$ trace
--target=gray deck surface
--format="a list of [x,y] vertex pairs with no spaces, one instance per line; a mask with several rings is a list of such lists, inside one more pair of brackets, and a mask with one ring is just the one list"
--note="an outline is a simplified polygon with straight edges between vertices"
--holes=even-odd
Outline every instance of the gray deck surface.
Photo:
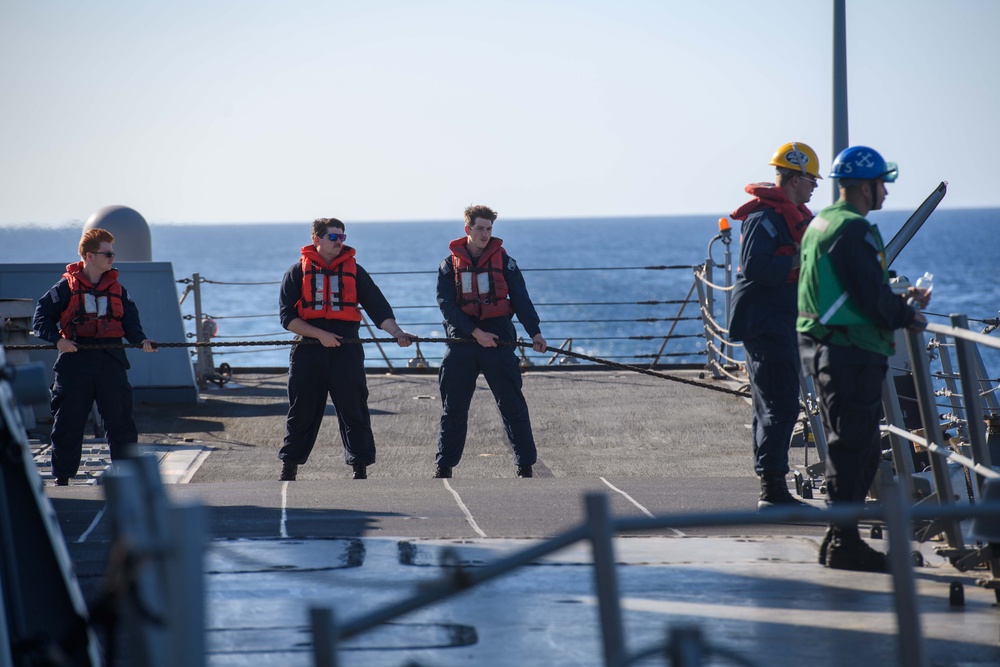
[[[284,376],[234,376],[234,384],[207,392],[201,405],[139,407],[137,416],[143,441],[156,447],[163,468],[174,458],[191,463],[182,483],[166,486],[172,498],[197,500],[209,507],[212,537],[206,556],[210,665],[312,665],[307,613],[312,604],[331,605],[344,620],[404,596],[415,587],[456,571],[439,563],[448,548],[465,567],[475,567],[576,525],[584,517],[583,493],[606,492],[615,516],[752,509],[759,489],[751,465],[748,404],[743,398],[633,373],[592,371],[526,373],[525,386],[539,451],[535,479],[517,479],[491,394],[483,382],[475,399],[465,457],[450,481],[432,479],[440,403],[435,375],[369,375],[370,401],[379,459],[367,480],[350,480],[331,407],[311,458],[294,483],[278,482],[285,410]],[[830,571],[814,562],[824,525],[816,524],[662,530],[615,541],[628,647],[634,650],[662,639],[670,626],[696,622],[710,643],[737,652],[756,665],[898,665],[890,576]],[[589,546],[577,545],[502,579],[408,616],[343,645],[342,665],[602,665]],[[933,665],[1000,665],[1000,617],[993,592],[975,587],[975,573],[959,573],[928,544],[917,545],[928,563],[917,571],[923,625]],[[101,487],[76,483],[68,488],[45,487],[55,506],[86,593],[101,581],[110,536]],[[947,591],[952,580],[964,583],[966,607],[949,608]],[[805,452],[792,449],[792,463],[801,466]],[[211,453],[197,459],[189,453],[200,445]],[[695,372],[670,372],[693,380]]]

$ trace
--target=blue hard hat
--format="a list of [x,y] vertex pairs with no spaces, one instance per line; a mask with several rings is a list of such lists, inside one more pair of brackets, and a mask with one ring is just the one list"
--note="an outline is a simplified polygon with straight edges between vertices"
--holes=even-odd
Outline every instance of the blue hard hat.
[[853,146],[845,149],[838,154],[834,161],[829,176],[833,178],[848,178],[866,180],[880,180],[891,183],[895,181],[898,175],[898,168],[895,162],[886,162],[882,156],[874,149],[864,146]]

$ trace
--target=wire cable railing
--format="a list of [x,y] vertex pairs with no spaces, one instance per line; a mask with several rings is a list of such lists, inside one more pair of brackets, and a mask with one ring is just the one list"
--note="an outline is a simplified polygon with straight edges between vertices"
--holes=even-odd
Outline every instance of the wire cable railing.
[[[691,290],[685,298],[671,298],[670,294],[653,297],[623,294],[621,300],[571,298],[540,300],[534,306],[542,316],[542,325],[547,339],[571,339],[600,358],[637,361],[655,367],[661,363],[702,364],[705,357],[704,345],[700,345],[700,315],[684,315],[685,306],[693,305]],[[190,304],[191,311],[181,316],[193,325],[186,335],[200,342],[250,340],[265,338],[291,338],[292,334],[256,324],[255,320],[276,322],[279,314],[260,311],[239,312],[246,302],[234,303],[233,299],[209,294],[204,288],[208,285],[217,288],[276,285],[279,281],[231,281],[217,280],[196,274],[176,282],[184,285],[181,303],[192,293],[195,297]],[[273,360],[276,347],[242,350],[199,349],[195,357],[196,373],[200,385],[204,386],[203,379],[214,375],[214,355],[245,354],[249,352],[265,353]],[[399,318],[399,324],[407,331],[419,336],[426,336],[441,330],[442,324],[439,318],[417,317],[411,323]],[[436,363],[445,355],[432,347],[405,361],[409,367],[429,367],[427,362]],[[645,271],[692,270],[690,265],[652,265],[615,267],[616,270]],[[438,305],[403,303],[394,306],[394,310],[440,315]],[[366,365],[373,366],[380,360],[391,370],[401,362],[396,354],[390,357],[381,349],[379,356],[369,356]],[[612,267],[540,267],[531,271],[551,272],[571,270],[596,272],[609,271]],[[436,271],[371,272],[372,276],[435,275]],[[534,354],[523,355],[524,366],[533,365]],[[663,308],[674,308],[674,313],[650,313]],[[649,291],[649,280],[635,283]],[[388,296],[394,285],[390,282],[383,285]],[[221,322],[230,322],[225,331],[218,331]],[[648,341],[653,349],[642,350],[643,341]],[[615,313],[633,311],[622,317]],[[668,331],[656,331],[662,326]]]

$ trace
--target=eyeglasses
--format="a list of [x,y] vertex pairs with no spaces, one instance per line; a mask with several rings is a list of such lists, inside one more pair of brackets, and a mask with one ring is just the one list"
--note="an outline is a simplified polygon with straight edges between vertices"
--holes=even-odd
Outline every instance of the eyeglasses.
[[328,235],[328,239],[333,242],[339,241],[342,243],[346,241],[347,237],[346,233],[331,233]]
[[799,176],[810,183],[814,186],[818,185],[817,184],[817,178],[811,174],[805,173],[800,173]]
[[102,255],[110,259],[114,259],[116,253],[112,251],[92,251],[91,254],[98,255]]

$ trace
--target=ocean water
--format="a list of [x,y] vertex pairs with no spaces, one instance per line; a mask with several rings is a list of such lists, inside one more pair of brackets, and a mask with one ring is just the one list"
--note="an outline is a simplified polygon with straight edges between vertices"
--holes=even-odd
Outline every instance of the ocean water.
[[[644,301],[684,300],[693,286],[692,265],[704,263],[717,228],[717,216],[698,215],[633,218],[498,220],[493,230],[524,271],[528,288],[541,317],[543,334],[552,346],[572,343],[572,351],[622,363],[649,363],[669,331],[685,336],[666,345],[661,363],[697,363],[704,359],[704,344],[697,321],[669,321],[678,316],[678,304],[638,305]],[[278,282],[309,239],[309,222],[211,225],[151,224],[153,260],[171,262],[178,281],[198,273],[212,283],[202,285],[203,311],[217,319],[219,342],[289,340],[292,336],[281,328],[277,316]],[[972,320],[996,318],[1000,307],[1000,281],[996,265],[1000,252],[1000,209],[936,210],[891,267],[914,280],[928,270],[936,276],[930,313],[966,313]],[[435,298],[436,272],[451,239],[464,235],[461,220],[429,222],[347,223],[348,244],[356,248],[358,262],[371,273],[395,309],[397,320],[405,330],[423,337],[441,338],[444,334]],[[80,232],[80,225],[55,228],[0,227],[0,262],[72,262]],[[236,367],[287,366],[288,346],[217,348],[214,361]],[[880,211],[870,215],[888,241],[908,217],[907,211]],[[389,345],[384,348],[392,365],[405,365],[416,350]],[[433,366],[442,357],[443,344],[422,344],[421,351]],[[1000,372],[1000,352],[983,350],[990,373]],[[374,345],[365,347],[369,365],[383,366],[385,362]],[[715,263],[724,263],[726,246],[717,240],[710,249]],[[735,271],[739,251],[737,222],[730,248]],[[189,295],[180,307],[183,315],[194,315],[194,299]],[[535,363],[546,364],[551,355],[527,354]],[[686,306],[682,318],[697,317],[695,304]],[[725,318],[721,293],[715,317]],[[678,268],[654,270],[641,268],[664,265]],[[723,271],[716,268],[716,282],[723,282]],[[186,320],[186,330],[194,332],[193,320]],[[127,267],[120,278],[128,285]],[[186,286],[178,283],[178,297]],[[375,328],[374,336],[387,336]]]

